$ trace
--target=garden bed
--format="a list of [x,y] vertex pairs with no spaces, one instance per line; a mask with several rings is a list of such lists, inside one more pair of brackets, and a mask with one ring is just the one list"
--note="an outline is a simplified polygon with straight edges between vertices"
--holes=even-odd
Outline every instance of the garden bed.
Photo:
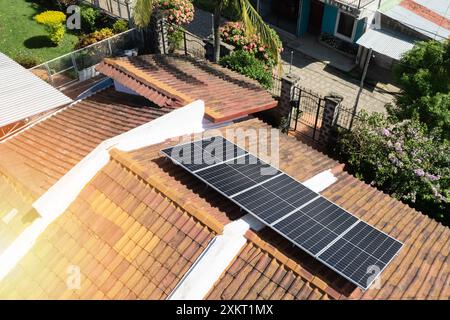
[[77,35],[67,32],[61,44],[56,47],[49,41],[45,27],[34,21],[33,16],[47,9],[35,2],[24,0],[0,0],[0,36],[0,51],[21,63],[27,63],[29,67],[34,64],[38,64],[69,52],[73,51],[78,39]]
[[65,26],[65,21],[61,25],[63,35],[61,41],[52,41],[48,19],[55,17],[56,12],[52,12],[44,18],[39,19],[40,24],[36,20],[36,15],[48,10],[54,10],[63,11],[59,13],[64,14],[65,9],[59,7],[55,2],[50,1],[28,0],[0,0],[0,6],[2,9],[0,12],[0,51],[4,53],[21,64],[26,68],[30,68],[36,65],[97,42],[127,30],[129,25],[123,20],[115,20],[98,10],[85,5],[81,6],[81,30],[68,30]]

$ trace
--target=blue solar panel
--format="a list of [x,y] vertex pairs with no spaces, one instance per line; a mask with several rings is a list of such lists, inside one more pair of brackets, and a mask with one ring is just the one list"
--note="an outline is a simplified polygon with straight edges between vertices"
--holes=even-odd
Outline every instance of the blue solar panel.
[[164,154],[251,214],[297,246],[363,289],[367,289],[379,274],[398,253],[402,246],[400,242],[362,221],[342,208],[326,199],[286,174],[268,164],[222,137],[214,137],[161,150]]

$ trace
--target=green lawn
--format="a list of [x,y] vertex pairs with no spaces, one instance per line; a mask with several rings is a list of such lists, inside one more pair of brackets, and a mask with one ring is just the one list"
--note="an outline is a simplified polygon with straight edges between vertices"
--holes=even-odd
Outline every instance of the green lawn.
[[26,57],[33,58],[38,64],[72,51],[77,41],[77,36],[67,32],[62,43],[58,47],[54,47],[47,38],[45,28],[34,21],[33,17],[38,13],[46,10],[31,0],[0,0],[0,51],[14,59],[19,61]]

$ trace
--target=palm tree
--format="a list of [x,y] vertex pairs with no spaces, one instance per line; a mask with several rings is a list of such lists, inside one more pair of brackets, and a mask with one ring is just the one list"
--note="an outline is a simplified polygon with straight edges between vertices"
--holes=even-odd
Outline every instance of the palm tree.
[[255,34],[259,34],[262,42],[267,46],[268,50],[274,58],[276,63],[278,64],[280,60],[280,50],[281,46],[276,35],[263,20],[251,3],[250,0],[215,0],[214,23],[214,61],[218,62],[220,58],[220,29],[221,15],[224,9],[234,7],[235,11],[240,15],[245,30],[248,35]]
[[[266,45],[268,50],[274,58],[276,63],[278,64],[280,60],[280,55],[279,50],[281,46],[275,33],[271,30],[251,4],[249,0],[213,0],[215,4],[214,17],[214,61],[218,62],[220,58],[220,29],[221,15],[224,9],[230,7],[234,7],[240,16],[247,34],[250,35],[255,33],[260,35],[262,43]],[[157,0],[134,0],[133,18],[135,25],[142,28],[147,26],[150,22],[153,6]]]
[[156,0],[134,0],[133,3],[133,21],[136,26],[140,28],[144,28],[145,27],[150,23],[151,17]]

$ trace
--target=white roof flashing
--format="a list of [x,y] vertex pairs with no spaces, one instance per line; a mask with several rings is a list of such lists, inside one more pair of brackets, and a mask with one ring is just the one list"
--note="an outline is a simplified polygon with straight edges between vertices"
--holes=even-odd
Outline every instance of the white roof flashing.
[[224,226],[223,234],[215,237],[180,281],[169,296],[167,300],[199,300],[204,298],[239,253],[247,241],[244,235],[250,227],[243,219],[239,219]]

